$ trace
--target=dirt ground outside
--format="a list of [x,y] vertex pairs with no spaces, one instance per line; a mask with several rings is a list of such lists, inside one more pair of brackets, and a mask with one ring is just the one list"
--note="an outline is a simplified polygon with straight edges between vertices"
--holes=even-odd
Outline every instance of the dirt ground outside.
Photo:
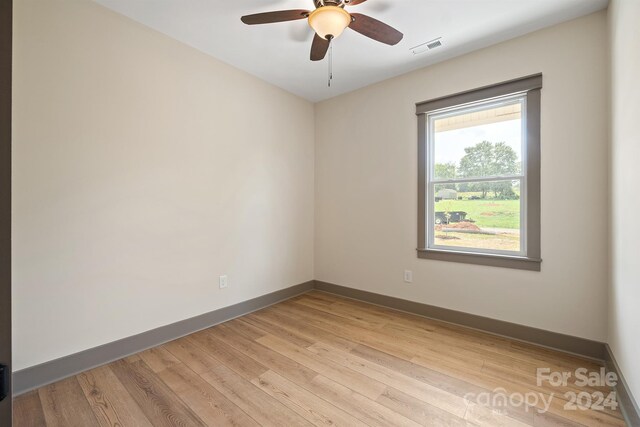
[[445,227],[436,232],[434,240],[435,245],[446,246],[463,247],[479,249],[486,249],[510,251],[520,251],[520,235],[519,230],[506,230],[499,232],[493,232],[496,234],[479,234],[466,232],[444,231],[445,230],[456,230]]

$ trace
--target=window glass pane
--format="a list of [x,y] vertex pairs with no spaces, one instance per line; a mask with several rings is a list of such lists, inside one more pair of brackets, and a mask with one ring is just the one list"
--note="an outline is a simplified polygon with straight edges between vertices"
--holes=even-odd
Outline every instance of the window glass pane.
[[431,129],[433,141],[433,179],[446,179],[520,175],[522,168],[522,98],[479,107],[471,107],[452,113],[445,113],[431,118]]
[[435,246],[516,252],[521,252],[520,240],[521,226],[520,216],[521,210],[520,190],[521,180],[509,181],[478,182],[449,184],[434,184],[435,199],[433,204],[432,221],[433,241]]

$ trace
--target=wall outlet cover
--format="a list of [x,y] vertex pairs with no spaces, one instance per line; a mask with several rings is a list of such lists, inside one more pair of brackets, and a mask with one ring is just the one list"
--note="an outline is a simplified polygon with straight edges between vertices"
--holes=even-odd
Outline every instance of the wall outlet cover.
[[412,283],[413,281],[413,274],[411,270],[405,270],[404,273],[404,281],[407,283]]

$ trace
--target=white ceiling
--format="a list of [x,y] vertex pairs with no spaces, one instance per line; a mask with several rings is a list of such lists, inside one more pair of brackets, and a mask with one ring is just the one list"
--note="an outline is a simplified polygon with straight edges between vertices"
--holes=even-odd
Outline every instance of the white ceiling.
[[[327,87],[328,61],[312,62],[308,59],[313,32],[305,20],[263,25],[247,26],[240,22],[241,15],[284,9],[313,9],[313,0],[94,0],[105,6],[282,88],[312,101],[322,100],[474,50],[530,32],[603,9],[607,6],[609,0],[369,0],[365,3],[346,8],[351,11],[367,14],[391,25],[404,33],[405,37],[398,45],[392,47],[378,43],[348,29],[333,43],[333,69],[334,79],[331,88]],[[411,53],[410,48],[441,36],[444,46],[416,56]]]

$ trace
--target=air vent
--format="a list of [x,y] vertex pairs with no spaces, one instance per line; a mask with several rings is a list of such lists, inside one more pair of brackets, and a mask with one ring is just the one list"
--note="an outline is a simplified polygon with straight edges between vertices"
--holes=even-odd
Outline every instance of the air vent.
[[442,46],[442,38],[440,37],[424,43],[423,43],[412,48],[409,50],[415,55],[417,55]]
[[429,50],[442,46],[442,41],[441,43],[440,39],[438,39],[427,43],[427,46]]

